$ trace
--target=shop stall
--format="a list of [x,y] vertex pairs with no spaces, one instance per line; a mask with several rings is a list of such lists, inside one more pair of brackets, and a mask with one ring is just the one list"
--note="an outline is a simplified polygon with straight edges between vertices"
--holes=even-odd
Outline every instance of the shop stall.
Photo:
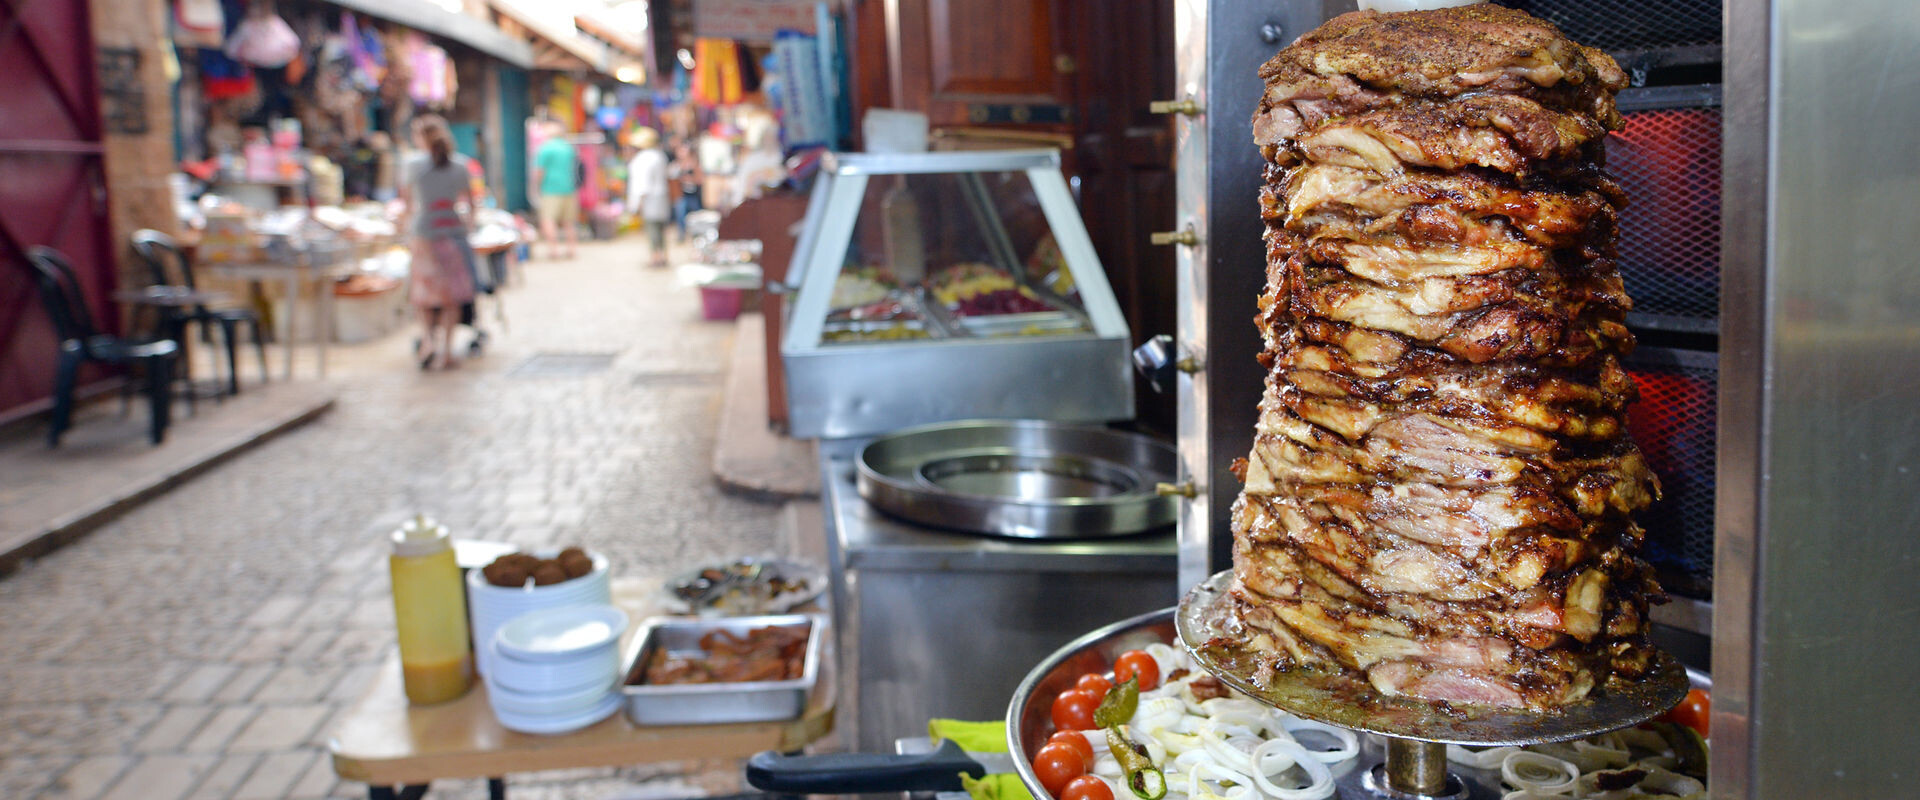
[[[1382,690],[1374,683],[1275,674],[1274,662],[1233,658],[1234,624],[1218,607],[1252,546],[1233,535],[1262,404],[1262,331],[1249,321],[1266,285],[1261,188],[1275,174],[1254,144],[1262,65],[1283,46],[1331,19],[1327,3],[1185,4],[1177,8],[1179,97],[1162,105],[1177,118],[1180,214],[1165,242],[1179,245],[1180,330],[1139,358],[1180,395],[1177,514],[1178,605],[1092,629],[1029,668],[1004,713],[1013,766],[1035,797],[1163,796],[1413,798],[1898,796],[1908,791],[1896,749],[1909,703],[1900,679],[1920,639],[1886,624],[1916,613],[1908,573],[1913,466],[1920,456],[1910,408],[1920,398],[1908,276],[1898,266],[1917,243],[1897,195],[1917,182],[1897,147],[1846,132],[1911,127],[1917,110],[1911,85],[1860,79],[1913,66],[1907,17],[1884,2],[1839,11],[1797,0],[1659,3],[1642,8],[1521,0],[1499,4],[1525,9],[1619,62],[1618,132],[1581,156],[1604,162],[1625,193],[1599,269],[1617,270],[1635,304],[1623,320],[1641,348],[1620,360],[1639,392],[1625,420],[1664,496],[1636,518],[1646,537],[1641,554],[1667,591],[1648,616],[1654,649],[1643,671],[1570,702],[1513,714]],[[830,524],[879,515],[872,492],[848,499],[874,469],[873,444],[853,442],[828,452]],[[1160,671],[1135,696],[1107,689],[1098,711],[1064,699],[1076,687],[1146,674],[1138,653]],[[978,644],[944,637],[922,657],[973,656]],[[756,785],[778,789],[788,764],[761,758]],[[1124,753],[1113,721],[1131,718],[1146,746]],[[1095,788],[1059,781],[1066,764],[1093,765]],[[870,751],[915,726],[901,718],[885,734],[858,737]],[[1412,159],[1412,135],[1366,155]],[[935,753],[935,764],[978,772],[976,760]],[[1146,694],[1177,671],[1181,694]],[[1416,53],[1420,43],[1374,40],[1373,47]],[[863,575],[849,569],[838,590],[858,594]],[[1330,91],[1312,103],[1380,99]],[[947,473],[923,464],[915,477],[924,487]],[[849,417],[891,406],[849,402]],[[1094,759],[1067,755],[1083,737]],[[1223,698],[1221,684],[1257,701]]]

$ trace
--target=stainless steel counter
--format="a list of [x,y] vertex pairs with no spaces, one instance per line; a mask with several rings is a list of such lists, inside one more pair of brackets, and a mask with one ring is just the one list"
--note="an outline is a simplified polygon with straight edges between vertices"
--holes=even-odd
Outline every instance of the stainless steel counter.
[[1051,652],[1090,629],[1177,603],[1175,534],[1171,528],[1125,538],[1064,542],[999,539],[942,531],[895,520],[868,506],[857,494],[851,460],[864,440],[821,441],[822,492],[843,667],[839,724],[860,751],[888,752],[897,737],[923,734],[930,717],[999,720],[1022,677]]

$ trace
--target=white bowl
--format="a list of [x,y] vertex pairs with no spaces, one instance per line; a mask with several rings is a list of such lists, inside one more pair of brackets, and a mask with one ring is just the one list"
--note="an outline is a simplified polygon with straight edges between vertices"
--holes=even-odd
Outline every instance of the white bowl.
[[614,690],[612,680],[568,691],[548,693],[532,693],[513,690],[489,680],[487,684],[488,698],[492,708],[514,714],[532,716],[563,716],[581,713],[603,702],[605,697]]
[[498,708],[493,709],[497,719],[505,728],[524,733],[550,735],[570,732],[596,724],[618,711],[622,704],[622,697],[617,694],[610,694],[605,700],[581,713],[561,716],[515,714]]
[[568,662],[598,650],[616,645],[627,624],[627,616],[616,607],[606,604],[581,604],[533,611],[517,616],[500,626],[494,636],[495,648],[500,656],[517,661],[540,662]]
[[[546,586],[500,587],[487,583],[481,569],[470,570],[466,578],[470,627],[476,647],[477,666],[483,675],[492,671],[494,654],[490,644],[498,628],[513,618],[528,612],[548,608],[587,604],[611,604],[610,581],[607,558],[598,552],[588,551],[594,569],[585,576]],[[539,548],[531,551],[538,558],[551,558],[558,555],[560,548]]]
[[619,673],[619,654],[611,646],[603,651],[597,651],[580,660],[564,662],[521,662],[502,657],[495,651],[489,661],[490,669],[482,673],[490,684],[525,693],[555,693],[566,692],[597,684],[611,685]]

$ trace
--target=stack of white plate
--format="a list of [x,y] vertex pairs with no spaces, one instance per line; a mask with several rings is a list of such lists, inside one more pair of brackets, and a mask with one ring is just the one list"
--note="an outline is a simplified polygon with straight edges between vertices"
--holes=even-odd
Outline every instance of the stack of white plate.
[[619,665],[616,645],[628,622],[623,612],[606,603],[544,609],[517,616],[500,627],[484,649],[492,650],[491,669],[483,673],[491,707],[500,723],[509,729],[527,733],[552,734],[568,732],[597,723],[619,710],[623,699],[617,690]]
[[[498,587],[488,583],[480,569],[470,570],[467,575],[468,600],[471,631],[475,645],[478,671],[483,675],[491,673],[492,649],[490,645],[497,630],[509,620],[536,610],[586,604],[607,604],[611,602],[608,562],[604,555],[588,551],[594,569],[585,576],[545,586]],[[535,557],[556,558],[559,549],[533,550]]]

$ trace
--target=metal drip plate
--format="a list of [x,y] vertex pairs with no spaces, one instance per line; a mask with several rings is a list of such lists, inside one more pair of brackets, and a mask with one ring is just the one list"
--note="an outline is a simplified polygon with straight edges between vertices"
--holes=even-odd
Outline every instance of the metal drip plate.
[[1549,713],[1445,703],[1379,694],[1365,681],[1346,674],[1304,669],[1261,674],[1260,658],[1230,643],[1240,639],[1231,627],[1239,624],[1232,612],[1229,594],[1232,572],[1223,570],[1187,592],[1175,620],[1184,645],[1198,663],[1226,684],[1252,698],[1301,717],[1359,731],[1421,741],[1465,745],[1525,745],[1578,739],[1627,727],[1656,717],[1681,701],[1691,686],[1684,667],[1667,653],[1657,653],[1652,672],[1645,681],[1596,688],[1587,698]]
[[916,523],[969,532],[1021,538],[1081,538],[1129,535],[1172,524],[1178,511],[1174,498],[1157,495],[1156,483],[1174,481],[1178,456],[1170,446],[1139,434],[1031,420],[972,420],[912,428],[875,439],[859,452],[856,481],[860,495],[878,509]]

